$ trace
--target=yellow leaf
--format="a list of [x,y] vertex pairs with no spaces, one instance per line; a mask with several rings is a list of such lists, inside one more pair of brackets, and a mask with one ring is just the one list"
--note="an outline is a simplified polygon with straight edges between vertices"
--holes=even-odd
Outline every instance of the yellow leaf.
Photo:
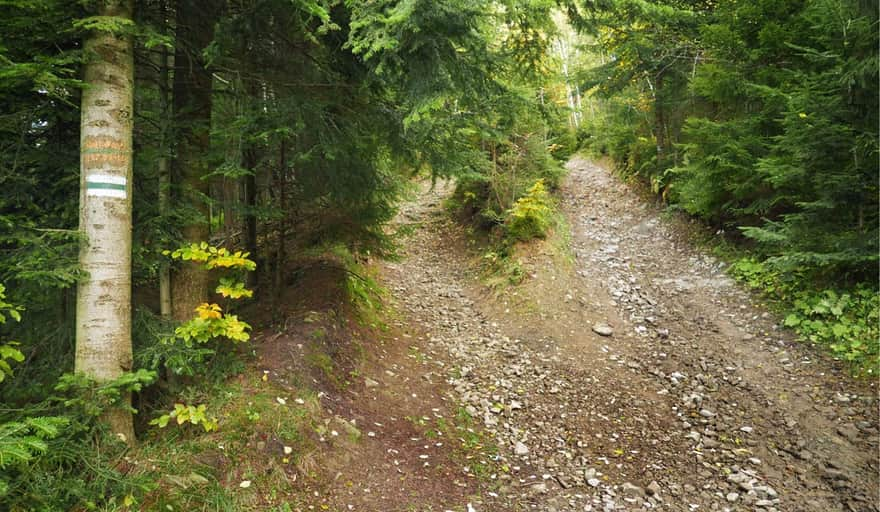
[[201,303],[195,310],[199,317],[204,320],[214,319],[218,319],[222,317],[221,311],[221,307],[216,304]]

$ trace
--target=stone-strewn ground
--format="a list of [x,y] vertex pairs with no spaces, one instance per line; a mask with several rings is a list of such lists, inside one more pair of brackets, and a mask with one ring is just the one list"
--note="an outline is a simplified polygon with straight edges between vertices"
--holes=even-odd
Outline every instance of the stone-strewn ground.
[[[386,264],[382,275],[402,316],[399,327],[415,334],[407,340],[415,360],[405,374],[436,386],[445,415],[461,406],[499,446],[494,475],[484,475],[481,496],[463,491],[460,500],[447,493],[436,496],[456,503],[420,503],[415,510],[465,510],[467,501],[477,512],[499,510],[575,511],[652,509],[694,511],[878,511],[878,441],[876,389],[872,383],[852,381],[843,367],[814,348],[798,345],[750,295],[724,275],[722,264],[693,248],[680,234],[683,230],[597,164],[575,158],[562,194],[562,208],[570,223],[572,257],[568,262],[552,251],[525,251],[526,283],[495,296],[479,284],[467,259],[466,236],[442,214],[443,185],[428,191],[403,209],[399,221],[419,226],[407,242],[403,261]],[[382,375],[381,360],[374,376],[381,384],[364,392],[405,395],[406,382]],[[454,479],[474,483],[461,466]],[[394,417],[406,417],[407,411],[387,411]],[[381,438],[367,438],[366,443],[383,443]],[[391,377],[402,370],[388,368]],[[384,510],[398,510],[390,502]]]

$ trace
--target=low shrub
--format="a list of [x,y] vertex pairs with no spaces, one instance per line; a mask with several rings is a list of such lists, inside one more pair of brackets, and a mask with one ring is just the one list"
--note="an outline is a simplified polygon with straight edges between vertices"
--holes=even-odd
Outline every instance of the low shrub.
[[507,213],[505,222],[506,238],[513,242],[530,240],[536,238],[544,238],[552,223],[552,218],[554,210],[550,197],[545,188],[543,179],[538,179],[525,195],[519,198]]
[[812,282],[803,276],[784,273],[754,258],[742,258],[732,265],[730,271],[732,275],[776,302],[785,316],[784,325],[795,330],[801,339],[827,347],[837,358],[851,362],[854,373],[866,376],[875,376],[880,370],[880,298],[875,287],[864,283],[844,289],[805,289],[803,283]]

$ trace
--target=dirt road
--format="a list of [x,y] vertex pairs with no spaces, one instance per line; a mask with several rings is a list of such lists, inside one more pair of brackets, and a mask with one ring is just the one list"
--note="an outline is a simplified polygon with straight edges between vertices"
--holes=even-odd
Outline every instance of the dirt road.
[[[434,417],[421,415],[428,430],[444,415],[472,418],[498,453],[478,445],[473,457],[492,459],[485,474],[471,476],[482,467],[465,461],[451,472],[447,463],[442,474],[465,490],[457,497],[453,486],[405,506],[389,501],[382,510],[465,510],[468,502],[476,511],[511,510],[569,511],[654,509],[692,511],[752,510],[771,511],[878,511],[878,437],[876,389],[871,383],[852,381],[843,367],[815,349],[798,344],[779,325],[780,319],[762,309],[747,293],[725,276],[722,264],[690,246],[676,221],[667,219],[606,170],[590,161],[574,158],[562,195],[562,208],[571,228],[570,259],[548,248],[523,255],[524,283],[496,295],[480,285],[467,261],[467,237],[442,214],[443,186],[427,191],[401,212],[401,221],[419,226],[406,243],[404,260],[386,265],[383,276],[402,315],[400,326],[409,333],[409,369],[396,364],[386,379],[376,366],[378,386],[370,393],[409,399],[388,402],[390,408],[418,407],[419,399],[406,393],[413,381],[430,382],[437,395]],[[439,475],[423,468],[421,480],[435,483]],[[376,453],[388,452],[379,439]],[[404,418],[406,410],[387,412]]]

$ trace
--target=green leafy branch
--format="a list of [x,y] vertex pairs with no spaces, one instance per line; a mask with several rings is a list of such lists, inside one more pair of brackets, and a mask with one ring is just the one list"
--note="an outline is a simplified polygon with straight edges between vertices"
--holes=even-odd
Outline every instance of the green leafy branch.
[[163,251],[164,255],[169,256],[173,259],[203,263],[206,269],[223,268],[232,268],[251,271],[256,270],[256,263],[252,260],[248,259],[249,253],[241,251],[231,252],[225,248],[218,248],[210,245],[205,242],[201,242],[182,247],[172,252],[167,250]]
[[216,417],[208,417],[206,407],[207,406],[203,404],[196,406],[177,403],[174,405],[174,409],[167,414],[164,414],[150,421],[149,424],[164,428],[174,419],[177,425],[182,425],[188,422],[193,425],[200,425],[204,428],[205,432],[210,432],[217,429],[219,425],[218,421]]
[[[47,441],[55,438],[69,425],[69,419],[61,417],[29,417],[19,421],[0,423],[0,469],[25,465],[31,462],[38,455],[47,452],[49,447]],[[7,495],[9,491],[9,484],[4,478],[0,477],[0,497]]]
[[249,298],[253,296],[253,291],[246,288],[245,287],[244,283],[226,278],[221,278],[220,283],[215,290],[215,292],[225,297],[233,299],[237,299],[245,297]]
[[220,306],[216,304],[203,303],[196,308],[197,316],[181,325],[175,329],[175,337],[182,340],[191,347],[192,342],[205,343],[214,338],[224,337],[236,342],[245,342],[249,340],[250,336],[247,330],[251,329],[250,324],[238,319],[237,315],[223,314]]
[[[250,338],[248,331],[252,327],[234,315],[224,313],[220,305],[213,303],[202,303],[195,310],[196,316],[175,329],[174,336],[163,341],[168,343],[181,339],[189,348],[195,343],[203,344],[215,338],[226,338],[236,342],[247,342]],[[188,261],[203,264],[205,269],[230,269],[244,272],[255,270],[257,264],[248,258],[249,253],[240,251],[232,252],[225,248],[212,246],[205,242],[201,242],[182,247],[174,251],[162,251],[165,255],[177,260]],[[217,294],[232,300],[253,297],[253,291],[246,288],[242,281],[223,276],[215,290]]]

